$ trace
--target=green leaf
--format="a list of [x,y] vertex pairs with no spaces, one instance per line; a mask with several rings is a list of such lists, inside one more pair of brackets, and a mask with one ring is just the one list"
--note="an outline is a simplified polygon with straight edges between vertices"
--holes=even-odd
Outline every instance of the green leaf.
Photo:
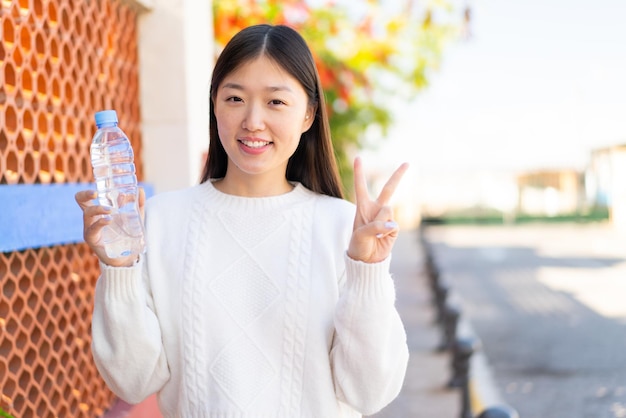
[[15,418],[4,410],[4,409],[0,407],[0,417],[7,418]]

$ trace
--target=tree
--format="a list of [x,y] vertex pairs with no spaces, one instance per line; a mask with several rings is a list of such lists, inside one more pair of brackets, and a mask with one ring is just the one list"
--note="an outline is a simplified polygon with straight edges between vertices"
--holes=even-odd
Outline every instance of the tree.
[[395,7],[383,7],[384,0],[358,0],[343,6],[331,0],[316,6],[301,0],[214,0],[213,6],[215,33],[218,54],[231,37],[244,27],[259,23],[286,24],[298,30],[308,42],[313,52],[324,90],[330,117],[331,131],[344,186],[348,192],[351,187],[351,166],[348,157],[356,150],[366,146],[366,132],[374,129],[382,137],[393,120],[388,100],[410,100],[427,85],[430,74],[439,67],[444,47],[460,35],[467,12],[459,13],[445,0],[430,0],[425,7],[419,8],[416,0],[406,0]]

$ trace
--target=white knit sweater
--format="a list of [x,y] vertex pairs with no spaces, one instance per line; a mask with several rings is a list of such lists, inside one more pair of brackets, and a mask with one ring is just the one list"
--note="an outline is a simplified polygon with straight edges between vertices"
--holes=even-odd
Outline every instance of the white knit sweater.
[[405,331],[394,305],[395,291],[389,272],[389,259],[375,265],[352,261],[346,254],[355,212],[353,203],[313,193],[298,183],[292,192],[275,197],[247,198],[223,194],[209,182],[185,190],[156,195],[146,205],[146,233],[148,249],[145,257],[132,268],[113,268],[101,264],[102,274],[97,284],[92,326],[94,356],[98,369],[110,388],[122,399],[135,404],[156,391],[162,414],[167,418],[298,418],[350,418],[376,413],[397,396],[404,378],[408,359]]

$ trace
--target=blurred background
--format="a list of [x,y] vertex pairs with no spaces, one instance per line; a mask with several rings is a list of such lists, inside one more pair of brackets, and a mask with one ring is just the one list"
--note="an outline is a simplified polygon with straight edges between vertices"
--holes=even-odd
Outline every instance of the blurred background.
[[591,218],[608,219],[610,215],[617,224],[623,225],[624,165],[622,161],[626,130],[623,116],[626,112],[626,80],[623,76],[626,65],[626,28],[620,23],[626,15],[626,4],[615,0],[602,0],[591,4],[585,1],[527,1],[523,2],[479,0],[468,2],[471,20],[459,38],[445,49],[440,67],[431,75],[429,86],[410,103],[394,103],[398,119],[388,142],[380,146],[372,159],[376,161],[382,152],[388,160],[398,160],[401,156],[413,162],[413,182],[406,194],[413,195],[421,216],[459,221],[468,220],[492,221],[544,217],[578,219]]
[[626,30],[626,4],[621,0],[530,0],[526,1],[500,0],[216,0],[212,1],[124,0],[7,0],[0,2],[0,326],[0,408],[17,417],[38,416],[89,417],[129,415],[132,408],[116,400],[100,379],[91,360],[89,322],[99,265],[82,240],[81,214],[73,199],[74,193],[92,185],[89,146],[95,128],[94,111],[115,108],[135,150],[138,176],[151,195],[197,184],[208,146],[208,96],[212,64],[224,45],[242,27],[261,22],[289,24],[300,31],[312,48],[327,99],[335,145],[347,196],[352,194],[351,162],[357,154],[363,156],[373,194],[401,162],[410,161],[411,167],[393,199],[398,218],[406,231],[424,225],[514,225],[532,222],[570,222],[600,225],[619,238],[626,223]]

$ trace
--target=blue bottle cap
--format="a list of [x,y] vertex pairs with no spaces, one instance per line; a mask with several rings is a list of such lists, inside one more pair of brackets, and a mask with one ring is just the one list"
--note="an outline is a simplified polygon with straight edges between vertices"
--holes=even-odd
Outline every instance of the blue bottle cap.
[[106,124],[117,124],[118,120],[117,115],[115,110],[104,110],[95,113],[95,121],[97,126],[100,127]]

